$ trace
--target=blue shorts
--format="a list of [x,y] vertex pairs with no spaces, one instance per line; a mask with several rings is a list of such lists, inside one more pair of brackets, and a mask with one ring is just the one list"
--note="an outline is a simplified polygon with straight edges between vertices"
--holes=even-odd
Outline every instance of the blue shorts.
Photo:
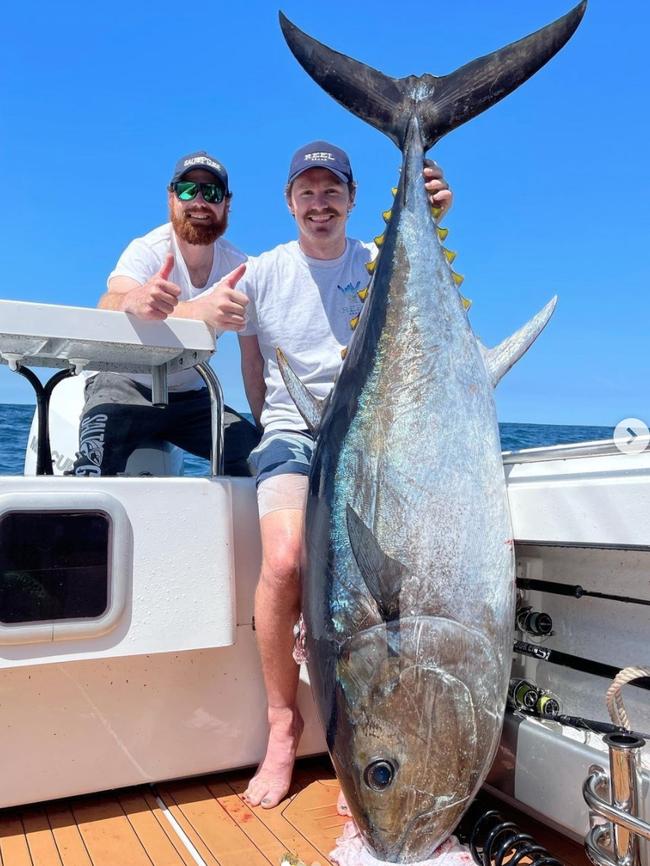
[[271,477],[289,474],[308,475],[315,443],[313,438],[307,431],[289,430],[277,430],[269,433],[251,453],[249,459],[249,464],[256,477],[257,486]]

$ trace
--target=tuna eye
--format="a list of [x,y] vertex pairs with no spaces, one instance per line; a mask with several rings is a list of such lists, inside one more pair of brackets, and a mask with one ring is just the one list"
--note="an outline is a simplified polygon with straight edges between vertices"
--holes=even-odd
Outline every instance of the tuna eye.
[[396,770],[392,763],[385,760],[377,760],[366,767],[364,774],[364,779],[365,783],[371,790],[382,791],[389,787],[393,781]]

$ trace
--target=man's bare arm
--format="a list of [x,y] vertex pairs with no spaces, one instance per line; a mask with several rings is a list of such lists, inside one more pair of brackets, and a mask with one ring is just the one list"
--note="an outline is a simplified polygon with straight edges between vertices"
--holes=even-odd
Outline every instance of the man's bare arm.
[[258,426],[262,426],[260,420],[266,394],[266,386],[264,380],[264,361],[260,350],[257,335],[239,337],[241,356],[241,366],[245,392],[253,415]]
[[163,320],[169,316],[202,320],[215,330],[242,330],[245,325],[245,308],[249,301],[245,294],[237,291],[235,286],[245,271],[245,264],[240,265],[218,282],[211,292],[192,301],[178,301],[181,289],[168,279],[174,265],[174,257],[169,253],[161,269],[143,284],[130,277],[118,275],[110,279],[108,291],[99,299],[98,306],[103,309],[127,312],[146,320]]

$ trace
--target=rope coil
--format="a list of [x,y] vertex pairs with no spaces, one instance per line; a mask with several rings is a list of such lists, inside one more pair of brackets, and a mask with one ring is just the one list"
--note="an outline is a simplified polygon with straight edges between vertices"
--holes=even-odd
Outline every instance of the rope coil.
[[625,728],[630,731],[630,722],[624,704],[622,696],[622,687],[627,684],[639,678],[650,677],[650,668],[634,667],[627,667],[619,672],[606,692],[606,703],[612,722]]

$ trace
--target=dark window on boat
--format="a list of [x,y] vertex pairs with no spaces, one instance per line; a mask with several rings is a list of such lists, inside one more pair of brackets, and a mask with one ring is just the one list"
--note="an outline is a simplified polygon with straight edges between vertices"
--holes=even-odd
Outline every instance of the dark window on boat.
[[98,617],[106,611],[108,603],[108,575],[110,520],[104,512],[17,511],[4,513],[0,519],[0,622],[11,624]]

